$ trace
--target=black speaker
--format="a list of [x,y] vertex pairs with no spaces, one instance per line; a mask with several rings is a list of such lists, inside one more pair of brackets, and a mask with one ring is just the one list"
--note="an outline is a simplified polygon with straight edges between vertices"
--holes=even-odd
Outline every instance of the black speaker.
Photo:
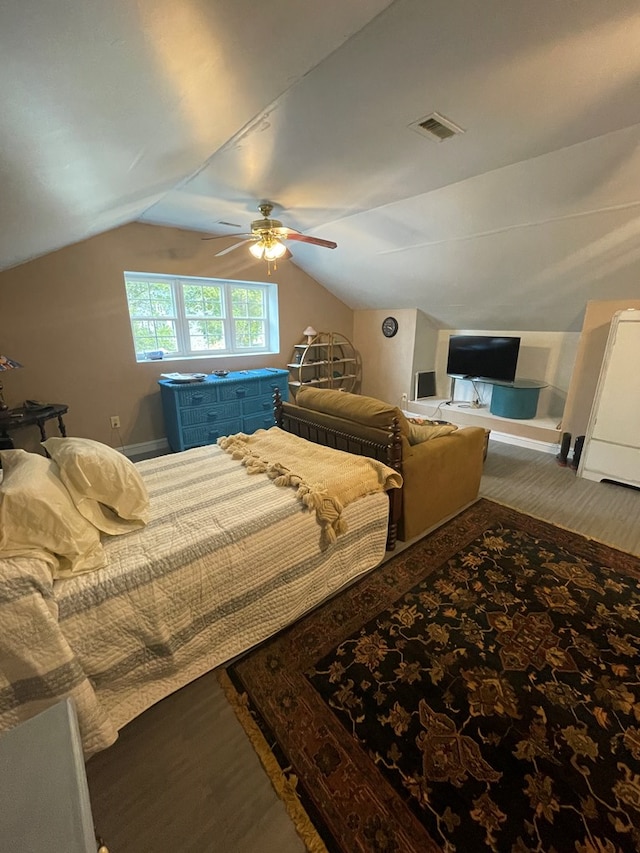
[[418,400],[418,399],[435,396],[436,392],[435,375],[435,371],[429,371],[427,372],[416,372],[415,377],[415,392],[414,399]]
[[573,455],[571,463],[571,467],[575,469],[578,468],[584,444],[585,436],[583,435],[576,438],[574,445]]
[[571,442],[571,433],[565,432],[562,435],[560,448],[560,452],[556,458],[559,464],[563,466],[567,465],[568,456]]

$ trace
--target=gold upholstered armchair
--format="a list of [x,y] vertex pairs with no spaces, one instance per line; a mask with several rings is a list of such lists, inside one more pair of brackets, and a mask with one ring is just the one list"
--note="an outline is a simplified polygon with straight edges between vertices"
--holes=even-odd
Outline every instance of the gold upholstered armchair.
[[403,478],[402,504],[398,528],[398,538],[405,541],[412,539],[443,523],[477,499],[488,433],[481,427],[458,428],[452,425],[411,422],[400,409],[375,398],[329,389],[302,387],[297,393],[295,403],[282,403],[283,412],[306,410],[309,419],[340,434],[353,435],[376,442],[384,441],[389,434],[395,418],[398,424],[401,444],[401,471]]

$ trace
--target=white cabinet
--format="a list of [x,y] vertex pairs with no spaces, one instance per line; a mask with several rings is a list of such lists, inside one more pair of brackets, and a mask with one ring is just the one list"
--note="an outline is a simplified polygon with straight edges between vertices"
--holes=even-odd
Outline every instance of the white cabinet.
[[613,318],[586,434],[578,472],[579,476],[593,480],[609,480],[640,487],[640,310],[628,309],[616,313]]
[[[75,708],[71,699],[66,699],[0,735],[0,850],[30,853],[96,853],[98,846],[95,836],[80,736]],[[104,846],[99,849],[108,852]]]

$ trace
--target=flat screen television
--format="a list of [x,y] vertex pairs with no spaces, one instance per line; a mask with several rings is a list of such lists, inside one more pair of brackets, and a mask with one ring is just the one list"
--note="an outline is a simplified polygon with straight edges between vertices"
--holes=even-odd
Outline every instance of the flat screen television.
[[521,337],[505,336],[486,336],[450,335],[447,367],[447,374],[454,377],[510,383],[515,379]]

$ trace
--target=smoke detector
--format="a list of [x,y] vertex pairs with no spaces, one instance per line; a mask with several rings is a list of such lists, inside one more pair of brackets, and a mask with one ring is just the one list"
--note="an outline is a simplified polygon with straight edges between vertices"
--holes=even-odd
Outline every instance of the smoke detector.
[[454,136],[465,132],[463,128],[436,112],[433,112],[428,115],[410,124],[409,128],[434,141],[441,142],[451,138]]

